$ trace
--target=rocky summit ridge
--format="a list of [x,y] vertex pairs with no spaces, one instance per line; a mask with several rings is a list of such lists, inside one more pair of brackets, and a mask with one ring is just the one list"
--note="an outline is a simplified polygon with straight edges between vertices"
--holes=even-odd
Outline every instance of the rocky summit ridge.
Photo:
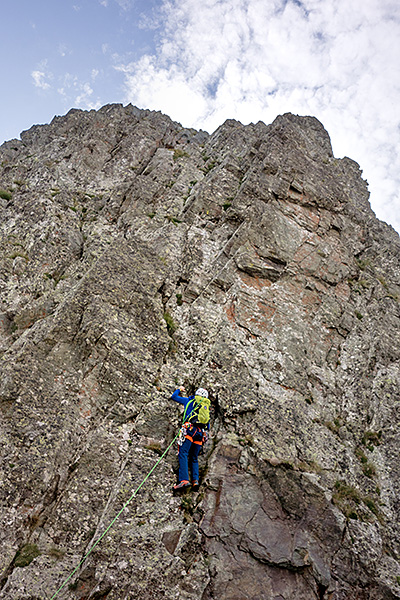
[[246,126],[229,119],[214,134],[184,128],[161,113],[118,104],[87,112],[74,110],[47,125],[35,126],[0,147],[0,419],[1,451],[0,600],[50,600],[112,521],[178,432],[181,413],[169,397],[178,384],[207,387],[212,400],[212,435],[201,458],[201,490],[174,497],[170,490],[176,479],[176,448],[170,451],[98,545],[57,595],[59,599],[84,600],[191,600],[379,600],[400,598],[400,240],[394,229],[377,220],[370,207],[368,188],[355,161],[334,158],[328,133],[315,118],[284,114],[268,126],[261,122]]

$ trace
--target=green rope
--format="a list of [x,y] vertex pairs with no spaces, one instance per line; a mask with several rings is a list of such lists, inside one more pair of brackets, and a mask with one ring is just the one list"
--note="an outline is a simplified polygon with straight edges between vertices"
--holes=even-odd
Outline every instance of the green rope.
[[194,408],[188,417],[186,416],[188,405],[189,407],[189,402],[188,402],[185,407],[182,422],[182,426],[186,421],[190,421],[190,418],[193,416],[195,408],[194,410]]
[[50,600],[54,599],[78,570],[86,559],[91,553],[110,529],[119,517],[124,510],[132,500],[167,453],[176,440],[179,436],[180,432],[179,432],[164,452],[160,457],[138,487],[127,501],[107,528],[100,537],[90,549],[78,565],[61,586],[51,598]]
[[182,422],[182,426],[185,422],[189,421],[195,415],[197,406],[196,405],[195,398],[192,398],[194,399],[190,401],[193,403],[193,408],[188,417],[187,414],[187,410],[190,403],[190,402],[187,403],[185,407]]

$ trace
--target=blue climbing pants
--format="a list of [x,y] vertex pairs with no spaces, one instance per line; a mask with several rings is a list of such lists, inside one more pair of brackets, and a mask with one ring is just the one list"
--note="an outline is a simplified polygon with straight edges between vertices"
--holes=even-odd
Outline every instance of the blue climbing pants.
[[[202,432],[193,434],[194,428],[190,428],[187,433],[188,433],[184,442],[179,448],[179,482],[185,480],[189,481],[189,466],[192,473],[192,481],[199,480],[199,471],[198,458],[202,445]],[[196,439],[201,436],[200,440]]]

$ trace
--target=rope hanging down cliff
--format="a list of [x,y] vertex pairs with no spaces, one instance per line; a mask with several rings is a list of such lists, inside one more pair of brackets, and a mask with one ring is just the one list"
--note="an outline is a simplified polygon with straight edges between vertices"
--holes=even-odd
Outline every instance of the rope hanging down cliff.
[[[181,434],[181,428],[178,433],[163,453],[150,470],[137,488],[126,502],[106,529],[85,555],[77,566],[49,600],[54,600],[64,587],[77,571],[110,529],[141,488],[164,457]],[[185,406],[185,412],[183,417],[183,421],[191,419],[195,412],[196,407],[193,408],[189,415],[186,415],[188,406]]]
[[180,434],[180,430],[179,432],[172,441],[164,452],[153,466],[146,476],[137,488],[132,494],[103,533],[99,538],[64,582],[51,598],[50,600],[55,599],[60,592],[65,586],[82,565],[86,559],[88,557],[117,520],[121,514],[133,499],[144,484],[175,442],[178,438]]

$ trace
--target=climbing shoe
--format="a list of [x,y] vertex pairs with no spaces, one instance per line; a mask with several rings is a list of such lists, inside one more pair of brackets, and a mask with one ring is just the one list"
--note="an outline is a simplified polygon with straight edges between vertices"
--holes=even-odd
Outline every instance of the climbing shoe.
[[192,484],[192,488],[195,492],[196,491],[199,489],[199,481],[197,480],[193,480]]
[[189,481],[185,480],[183,480],[174,486],[173,487],[173,491],[180,491],[190,486],[190,485]]

